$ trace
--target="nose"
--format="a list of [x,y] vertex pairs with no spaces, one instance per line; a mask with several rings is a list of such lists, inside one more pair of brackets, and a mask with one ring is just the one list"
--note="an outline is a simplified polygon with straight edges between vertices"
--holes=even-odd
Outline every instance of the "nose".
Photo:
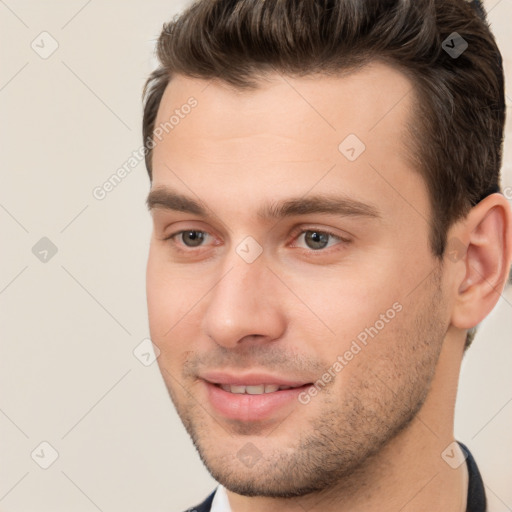
[[286,300],[282,296],[284,286],[267,267],[265,260],[261,257],[251,263],[247,263],[235,254],[222,277],[212,290],[206,312],[203,318],[203,331],[218,344],[228,348],[234,348],[243,343],[264,343],[280,338],[286,329]]

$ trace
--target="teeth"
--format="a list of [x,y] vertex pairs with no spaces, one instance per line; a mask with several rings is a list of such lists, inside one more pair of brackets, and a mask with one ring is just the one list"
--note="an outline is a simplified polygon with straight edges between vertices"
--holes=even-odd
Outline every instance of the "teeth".
[[272,384],[267,384],[247,386],[239,385],[229,385],[221,384],[220,387],[225,391],[230,392],[236,394],[249,394],[254,395],[259,394],[270,393],[275,392],[282,389],[291,389],[291,386],[280,386]]
[[232,385],[234,386],[230,386],[230,392],[237,394],[244,394],[246,390],[245,387],[246,386],[240,386]]
[[263,385],[257,385],[253,386],[246,386],[246,393],[249,394],[263,394],[265,391],[265,386]]

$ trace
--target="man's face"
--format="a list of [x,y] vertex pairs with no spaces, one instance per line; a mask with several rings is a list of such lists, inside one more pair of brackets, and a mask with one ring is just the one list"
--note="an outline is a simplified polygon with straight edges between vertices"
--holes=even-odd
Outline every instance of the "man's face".
[[[406,127],[413,101],[410,83],[403,75],[380,63],[337,79],[320,76],[297,79],[276,74],[256,90],[239,92],[219,83],[175,77],[163,96],[155,127],[167,121],[180,108],[181,118],[154,149],[152,190],[168,190],[199,203],[205,211],[177,211],[188,204],[174,201],[175,211],[165,195],[154,196],[153,228],[147,271],[147,292],[151,338],[161,351],[158,362],[171,397],[184,424],[211,474],[229,489],[240,494],[289,497],[323,489],[365,464],[413,419],[425,399],[449,320],[440,268],[428,245],[430,209],[425,183],[405,158]],[[299,198],[283,215],[266,216],[259,213],[279,212],[281,203]],[[317,208],[312,200],[331,198],[335,209]],[[191,96],[197,101],[196,107],[182,109]]]

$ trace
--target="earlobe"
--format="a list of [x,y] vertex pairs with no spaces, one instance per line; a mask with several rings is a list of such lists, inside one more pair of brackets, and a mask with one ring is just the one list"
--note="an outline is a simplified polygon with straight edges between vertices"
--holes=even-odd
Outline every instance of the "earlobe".
[[[452,315],[452,324],[461,329],[468,329],[475,326],[483,320],[495,306],[506,283],[508,278],[512,256],[512,212],[510,206],[502,194],[496,193],[487,197],[475,206],[469,213],[465,221],[456,227],[450,239],[453,245],[453,240],[461,246],[465,246],[466,250],[460,250],[460,257],[457,263],[464,266],[457,275],[457,294]],[[449,252],[444,257],[450,259]]]

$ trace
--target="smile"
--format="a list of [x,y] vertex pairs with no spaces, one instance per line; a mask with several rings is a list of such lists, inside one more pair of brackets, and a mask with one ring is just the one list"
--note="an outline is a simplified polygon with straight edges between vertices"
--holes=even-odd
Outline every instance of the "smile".
[[274,384],[248,385],[238,385],[218,384],[218,386],[225,391],[235,394],[244,394],[257,395],[261,394],[272,393],[281,390],[292,389],[294,386],[281,386]]

